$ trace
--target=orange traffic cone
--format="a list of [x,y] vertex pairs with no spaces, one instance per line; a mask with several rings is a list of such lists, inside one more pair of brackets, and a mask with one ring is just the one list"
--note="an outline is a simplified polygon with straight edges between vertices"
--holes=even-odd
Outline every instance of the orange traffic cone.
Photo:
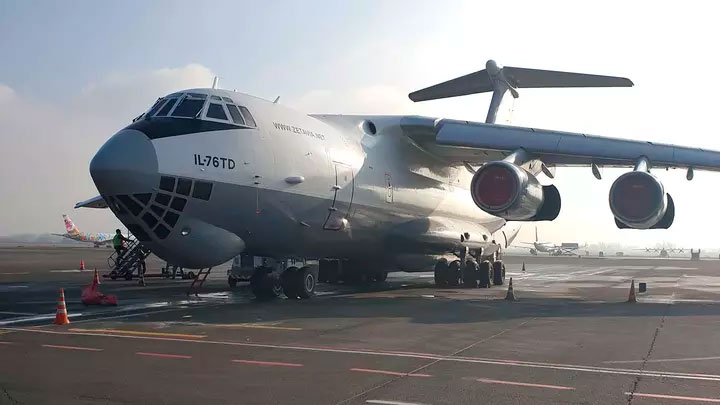
[[80,262],[80,266],[79,270],[84,271],[85,269],[84,261],[81,258]]
[[98,272],[96,268],[95,267],[94,272],[93,284],[97,285],[101,284],[99,278]]
[[505,300],[513,301],[516,299],[514,293],[512,282],[512,278],[510,278],[507,294],[505,298]]
[[631,282],[630,290],[628,298],[629,299],[625,302],[631,303],[635,303],[637,302],[636,298],[635,289],[634,278]]
[[64,294],[64,290],[62,287],[60,290],[60,295],[58,300],[56,318],[53,324],[60,325],[66,325],[70,323],[67,312]]

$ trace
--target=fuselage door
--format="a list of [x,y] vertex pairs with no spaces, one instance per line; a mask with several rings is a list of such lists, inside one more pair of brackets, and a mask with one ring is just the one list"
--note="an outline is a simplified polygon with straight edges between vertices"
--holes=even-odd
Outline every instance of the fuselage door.
[[328,230],[343,230],[349,225],[348,218],[354,195],[354,173],[350,166],[337,162],[333,162],[335,170],[335,183],[332,187],[333,191],[333,197],[332,202],[328,210],[328,216],[322,228]]

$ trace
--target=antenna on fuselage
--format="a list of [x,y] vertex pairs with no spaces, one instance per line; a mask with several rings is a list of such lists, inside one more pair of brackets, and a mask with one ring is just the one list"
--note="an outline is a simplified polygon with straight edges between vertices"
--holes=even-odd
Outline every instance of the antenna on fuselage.
[[217,87],[219,80],[218,76],[215,76],[213,80],[212,87],[212,89],[217,89]]
[[274,99],[273,104],[277,104],[280,98],[280,96],[277,96],[275,100]]

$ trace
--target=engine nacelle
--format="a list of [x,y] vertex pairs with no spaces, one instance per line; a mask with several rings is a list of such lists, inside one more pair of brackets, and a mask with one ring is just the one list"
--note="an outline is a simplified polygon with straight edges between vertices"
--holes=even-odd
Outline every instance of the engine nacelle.
[[504,161],[495,161],[483,165],[475,174],[472,179],[470,191],[475,204],[485,212],[509,220],[528,221],[554,220],[559,213],[561,204],[559,192],[554,186],[542,186],[532,174],[514,164]]
[[610,208],[615,218],[618,228],[649,229],[668,229],[674,221],[674,203],[671,196],[665,193],[662,183],[651,173],[644,171],[633,171],[621,175],[611,186],[609,197]]

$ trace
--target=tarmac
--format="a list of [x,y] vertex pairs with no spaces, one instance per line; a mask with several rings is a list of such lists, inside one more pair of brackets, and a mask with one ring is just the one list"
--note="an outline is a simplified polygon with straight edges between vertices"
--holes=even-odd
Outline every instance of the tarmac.
[[[186,295],[190,280],[148,278],[145,288],[132,281],[102,279],[101,292],[118,295],[118,307],[85,307],[79,302],[81,289],[91,283],[93,271],[76,271],[81,258],[87,268],[106,272],[109,249],[0,246],[0,404],[62,404],[133,403],[352,404],[575,403],[592,404],[719,403],[720,395],[720,262],[714,260],[550,257],[506,257],[508,278],[512,277],[517,301],[505,301],[507,285],[487,289],[435,288],[431,273],[392,273],[382,285],[319,285],[317,297],[307,300],[278,299],[267,303],[255,300],[245,284],[230,290],[226,280],[227,265],[214,269],[198,298]],[[57,289],[64,288],[71,325],[53,326]],[[632,279],[647,283],[647,293],[637,293],[637,304],[626,303]],[[160,272],[161,260],[148,259],[148,274]]]

